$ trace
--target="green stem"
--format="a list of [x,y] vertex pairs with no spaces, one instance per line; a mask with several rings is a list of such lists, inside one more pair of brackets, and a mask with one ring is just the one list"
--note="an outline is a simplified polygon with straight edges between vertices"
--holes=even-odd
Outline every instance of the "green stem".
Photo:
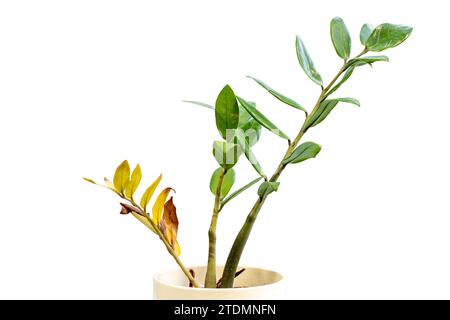
[[216,276],[216,234],[217,222],[218,218],[221,208],[221,200],[222,202],[221,194],[222,186],[224,178],[228,170],[224,169],[221,174],[218,181],[218,185],[215,194],[215,199],[213,213],[209,230],[208,235],[209,239],[208,261],[205,282],[205,288],[216,288],[217,279]]
[[[225,266],[222,281],[222,288],[232,288],[234,283],[234,276],[238,267],[239,262],[252,229],[258,215],[268,195],[264,194],[258,198],[253,207],[249,213],[244,224],[238,234],[229,253]],[[286,166],[283,162],[283,160],[290,156],[295,149],[307,130],[306,124],[311,117],[313,117],[328,92],[348,67],[346,61],[342,67],[331,81],[328,86],[324,87],[312,111],[308,115],[295,139],[290,143],[288,148],[279,165],[269,181],[276,182],[284,170]],[[367,52],[366,48],[358,55],[354,58],[358,58]]]

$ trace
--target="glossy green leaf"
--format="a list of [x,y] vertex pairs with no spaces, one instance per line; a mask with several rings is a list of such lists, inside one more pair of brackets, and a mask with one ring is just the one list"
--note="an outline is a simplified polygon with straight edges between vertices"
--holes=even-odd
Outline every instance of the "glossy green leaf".
[[360,103],[359,100],[358,100],[354,98],[344,97],[346,98],[336,98],[332,99],[335,100],[339,102],[341,102],[353,104],[359,107],[360,107]]
[[269,120],[258,110],[256,108],[254,104],[250,103],[243,99],[239,97],[237,97],[238,100],[242,107],[258,122],[264,127],[273,133],[285,139],[290,140],[288,136],[283,132]]
[[218,96],[216,101],[215,108],[216,125],[222,137],[225,139],[227,138],[227,130],[237,129],[239,121],[239,107],[234,93],[230,86],[226,85],[221,91]]
[[298,163],[306,160],[311,158],[315,158],[318,153],[320,152],[321,148],[321,146],[313,142],[305,142],[296,148],[290,156],[284,160],[283,159],[283,164],[296,163]]
[[351,39],[347,28],[343,20],[339,17],[336,17],[331,20],[330,27],[330,33],[333,44],[335,49],[338,56],[345,60],[349,58],[351,51]]
[[337,99],[329,99],[323,101],[320,105],[318,109],[308,120],[305,126],[307,130],[308,129],[317,125],[323,121],[329,114],[339,102],[344,102],[354,104],[359,106],[359,101],[353,98],[339,98]]
[[183,100],[183,102],[193,104],[204,107],[210,109],[214,110],[215,109],[214,106],[210,105],[209,104],[197,101],[185,100]]
[[130,168],[129,164],[127,160],[125,160],[118,166],[115,172],[113,180],[114,187],[118,193],[123,194],[129,181],[130,177]]
[[223,141],[215,141],[213,145],[213,154],[216,160],[221,167],[228,170],[232,168],[237,162],[241,153],[241,148],[236,144]]
[[280,184],[281,183],[277,182],[266,181],[262,183],[258,189],[258,195],[261,197],[265,195],[267,195],[278,190]]
[[373,26],[367,23],[363,25],[360,32],[360,41],[363,46],[366,46],[368,38],[369,38],[373,31]]
[[[228,194],[232,187],[235,181],[235,171],[232,169],[228,170],[225,175],[224,174],[221,190],[221,197],[224,197]],[[210,190],[214,196],[215,195],[216,195],[220,178],[224,171],[224,169],[220,167],[220,168],[216,169],[212,175],[210,182]]]
[[243,107],[240,107],[238,129],[242,130],[246,138],[247,143],[251,146],[254,146],[259,140],[261,133],[261,124],[254,119]]
[[260,176],[266,178],[266,176],[261,166],[256,157],[252,151],[250,146],[247,140],[246,141],[246,137],[242,131],[238,129],[235,133],[237,140],[238,143],[241,149],[250,163],[254,168]]
[[402,25],[397,25],[385,23],[376,27],[371,34],[366,43],[366,47],[371,51],[375,52],[379,52],[384,50],[398,46],[408,38],[412,32],[413,28],[408,26]]
[[306,114],[307,112],[305,108],[295,101],[276,91],[260,80],[250,76],[247,77],[251,79],[252,79],[262,87],[265,89],[272,95],[280,101],[286,104],[295,108],[304,111]]
[[142,172],[140,167],[139,164],[138,164],[133,171],[131,175],[131,178],[127,186],[126,187],[125,194],[127,197],[128,198],[132,198],[140,183],[142,176]]
[[297,36],[296,39],[296,47],[297,57],[300,64],[302,68],[306,74],[312,81],[321,86],[323,85],[322,79],[320,75],[315,68],[314,64],[307,51],[303,43],[303,42],[299,36]]
[[242,187],[237,190],[231,194],[225,199],[223,200],[222,205],[223,206],[228,202],[234,198],[254,185],[262,179],[262,177],[259,177]]
[[307,121],[305,125],[306,128],[308,129],[317,125],[325,119],[338,103],[338,101],[332,100],[324,100],[319,106],[319,107],[315,113],[310,115],[310,117]]
[[355,68],[355,66],[350,66],[346,71],[342,77],[337,84],[335,84],[333,88],[330,89],[326,96],[327,97],[339,89],[351,76]]
[[350,60],[348,63],[351,66],[355,67],[362,66],[368,64],[370,65],[375,62],[389,62],[389,58],[387,56],[381,55],[379,56],[367,56]]

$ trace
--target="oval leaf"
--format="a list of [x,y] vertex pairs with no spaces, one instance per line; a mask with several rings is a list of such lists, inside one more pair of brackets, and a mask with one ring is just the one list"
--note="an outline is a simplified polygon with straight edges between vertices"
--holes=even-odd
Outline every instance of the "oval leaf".
[[160,193],[155,201],[154,205],[152,209],[152,219],[156,226],[159,226],[160,224],[163,212],[164,205],[166,201],[167,197],[171,190],[174,190],[171,188],[166,188]]
[[360,41],[363,46],[366,46],[368,38],[369,38],[373,31],[373,26],[367,23],[363,25],[360,32]]
[[312,60],[311,59],[300,37],[298,35],[296,38],[296,47],[297,57],[300,64],[302,68],[307,75],[312,81],[321,86],[323,85],[321,76],[320,75],[316,70]]
[[227,138],[227,130],[234,129],[238,128],[239,118],[239,107],[234,93],[230,86],[226,85],[219,94],[216,101],[215,108],[216,125],[222,137],[225,139]]
[[331,20],[330,27],[330,33],[333,44],[335,49],[338,56],[345,60],[349,58],[351,50],[351,39],[349,33],[345,24],[343,20],[339,17],[336,17]]
[[288,136],[277,127],[269,120],[258,110],[256,109],[255,105],[239,97],[237,97],[238,100],[242,107],[258,122],[264,127],[269,130],[273,133],[285,139],[290,140]]
[[[235,181],[235,171],[232,169],[228,170],[227,171],[222,182],[221,192],[221,196],[222,198],[226,196],[228,194],[232,187]],[[216,195],[220,178],[224,170],[223,168],[219,168],[214,171],[214,172],[211,178],[210,183],[210,190],[214,196],[215,195]]]
[[271,88],[266,84],[260,80],[250,76],[247,77],[251,79],[252,79],[265,89],[272,95],[280,101],[286,104],[295,108],[303,111],[307,113],[306,109],[298,103],[295,101],[276,91]]
[[280,184],[281,183],[277,182],[266,181],[262,183],[258,189],[258,195],[261,197],[265,195],[267,195],[275,191],[275,193],[278,189]]
[[296,163],[298,163],[314,157],[320,152],[321,148],[321,146],[313,142],[305,142],[296,148],[290,156],[284,160],[283,159],[283,164]]
[[407,39],[410,35],[413,29],[412,27],[401,25],[397,25],[386,23],[384,23],[375,28],[368,39],[366,43],[366,47],[371,51],[378,52],[391,48],[395,47],[399,45]]
[[130,168],[129,164],[127,160],[125,160],[118,166],[115,172],[113,180],[114,187],[118,193],[123,194],[126,187],[129,181],[130,177]]
[[155,190],[159,184],[162,178],[162,175],[160,175],[146,190],[142,196],[140,203],[141,207],[144,209],[145,213],[146,211],[147,206],[151,199],[153,195]]
[[236,144],[223,141],[215,141],[213,144],[213,154],[216,160],[221,167],[228,170],[232,168],[237,162],[241,153],[240,148]]
[[138,164],[133,171],[131,175],[131,179],[126,188],[125,193],[128,198],[132,198],[133,195],[137,189],[140,183],[142,176],[142,172],[139,164]]

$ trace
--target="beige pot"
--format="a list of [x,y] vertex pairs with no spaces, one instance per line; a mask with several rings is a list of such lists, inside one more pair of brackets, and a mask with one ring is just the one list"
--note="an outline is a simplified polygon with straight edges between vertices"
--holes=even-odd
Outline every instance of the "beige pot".
[[[189,288],[189,283],[186,277],[181,270],[171,271],[155,275],[154,280],[154,299],[161,300],[243,300],[284,299],[283,278],[281,274],[273,271],[256,268],[247,268],[244,272],[236,278],[234,285],[237,288],[217,289],[195,288]],[[206,267],[193,267],[196,279],[199,283],[203,283],[205,278]],[[223,267],[217,267],[217,274],[218,278],[222,276]]]

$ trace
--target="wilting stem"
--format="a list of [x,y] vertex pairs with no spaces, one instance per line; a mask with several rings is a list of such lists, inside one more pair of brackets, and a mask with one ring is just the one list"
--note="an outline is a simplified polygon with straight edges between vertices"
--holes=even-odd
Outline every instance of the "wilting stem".
[[222,199],[221,194],[222,186],[224,178],[227,172],[228,171],[224,169],[219,177],[217,188],[215,194],[215,199],[213,213],[209,230],[208,234],[209,238],[209,244],[208,259],[207,270],[205,280],[205,288],[216,288],[216,234],[217,222],[218,218],[221,208],[221,203]]
[[[256,219],[268,195],[267,193],[258,197],[253,207],[249,213],[244,224],[238,234],[229,253],[224,270],[222,281],[222,288],[233,288],[234,276],[238,267],[239,262],[248,239]],[[284,170],[286,166],[282,161],[287,158],[292,154],[308,128],[305,126],[308,122],[315,114],[329,91],[340,77],[347,69],[349,66],[347,62],[345,62],[341,69],[326,87],[322,89],[321,93],[312,111],[308,115],[295,139],[290,143],[288,148],[279,165],[269,181],[276,182]],[[367,52],[366,48],[354,58],[358,58]]]
[[186,276],[194,287],[199,287],[199,285],[195,279],[189,271],[184,265],[164,235],[158,227],[151,218],[149,214],[142,209],[133,199],[128,199],[122,195],[119,194],[123,199],[129,201],[135,208],[137,213],[145,217],[161,240],[164,244],[166,248],[169,253],[174,259],[182,271]]

